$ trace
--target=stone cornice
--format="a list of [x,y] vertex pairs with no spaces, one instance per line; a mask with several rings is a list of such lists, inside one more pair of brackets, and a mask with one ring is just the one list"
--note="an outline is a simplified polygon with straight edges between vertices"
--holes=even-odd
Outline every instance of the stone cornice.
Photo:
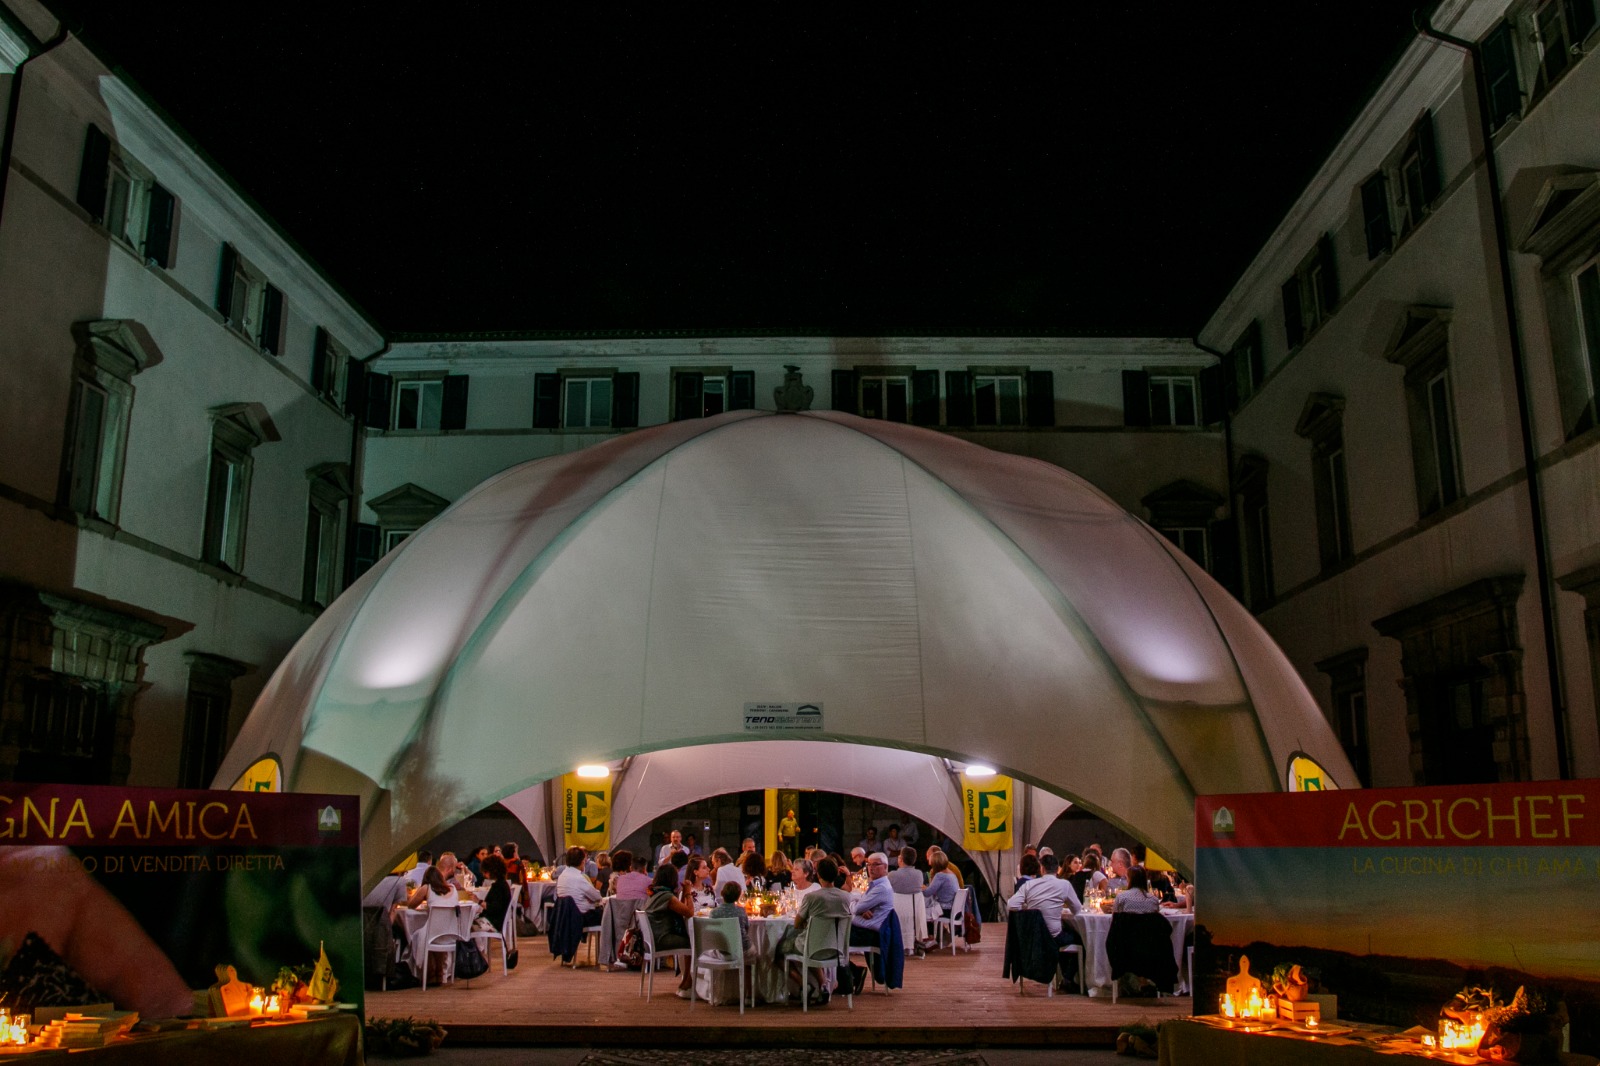
[[1186,340],[1168,338],[914,337],[671,337],[631,337],[421,341],[399,342],[378,361],[377,369],[453,370],[496,369],[523,362],[560,364],[622,360],[659,362],[665,365],[750,362],[781,364],[795,360],[826,359],[854,365],[914,363],[917,358],[985,365],[1039,362],[1058,369],[1064,364],[1099,369],[1136,368],[1151,365],[1206,366],[1216,359]]
[[188,142],[115,75],[102,73],[98,79],[100,95],[110,115],[115,140],[179,198],[184,212],[200,217],[215,234],[232,244],[314,322],[325,327],[358,351],[374,351],[383,341],[378,329],[368,321],[296,250],[290,242],[213,167]]

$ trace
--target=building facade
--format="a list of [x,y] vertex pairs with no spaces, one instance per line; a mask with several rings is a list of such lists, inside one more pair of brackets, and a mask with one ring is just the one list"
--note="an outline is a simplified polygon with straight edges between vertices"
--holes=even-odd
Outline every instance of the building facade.
[[0,351],[7,385],[0,399],[0,779],[204,785],[261,686],[314,616],[342,587],[358,435],[324,382],[341,374],[346,354],[368,355],[382,344],[378,331],[178,130],[36,4],[14,0],[0,18],[0,91],[10,103],[0,213]]
[[1600,775],[1595,692],[1597,578],[1600,574],[1600,433],[1594,417],[1600,366],[1600,143],[1593,135],[1600,109],[1597,13],[1593,0],[1444,2],[1406,51],[1200,335],[1227,358],[1234,507],[1241,533],[1242,594],[1320,697],[1366,783],[1388,786]]
[[204,784],[259,688],[320,608],[377,558],[493,473],[660,423],[739,409],[809,406],[910,423],[1072,470],[1167,535],[1244,599],[1282,646],[1337,728],[1365,785],[1600,776],[1600,423],[1600,170],[1597,0],[1444,0],[1393,67],[1294,206],[1194,340],[1107,337],[843,337],[761,334],[601,333],[384,337],[170,122],[31,0],[0,3],[0,87],[14,103],[0,180],[0,337],[8,388],[0,391],[0,777]]

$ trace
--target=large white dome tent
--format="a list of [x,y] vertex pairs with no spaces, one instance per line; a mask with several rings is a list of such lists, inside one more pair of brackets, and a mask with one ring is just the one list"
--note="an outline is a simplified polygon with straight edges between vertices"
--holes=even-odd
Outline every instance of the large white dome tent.
[[1052,465],[983,448],[928,430],[829,412],[742,412],[642,429],[582,451],[515,466],[480,485],[377,564],[315,622],[267,684],[217,777],[225,785],[265,753],[281,760],[287,788],[362,795],[364,880],[373,881],[399,856],[472,812],[580,764],[669,748],[747,740],[742,713],[747,702],[810,702],[824,707],[822,738],[987,762],[1105,816],[1187,868],[1193,855],[1193,799],[1197,794],[1284,789],[1291,758],[1303,751],[1344,785],[1355,781],[1336,739],[1292,667],[1245,610],[1170,543],[1076,476]]

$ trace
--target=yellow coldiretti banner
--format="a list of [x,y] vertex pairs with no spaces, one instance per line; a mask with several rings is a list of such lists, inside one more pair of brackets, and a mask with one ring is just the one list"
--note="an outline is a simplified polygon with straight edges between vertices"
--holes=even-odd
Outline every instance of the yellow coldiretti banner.
[[266,792],[282,792],[282,778],[281,765],[275,755],[267,755],[254,763],[244,771],[230,788],[235,791]]
[[962,774],[960,778],[964,817],[963,847],[967,852],[1009,850],[1013,846],[1012,808],[1014,784],[1010,777],[999,775],[974,779]]
[[568,774],[563,777],[562,788],[561,814],[565,846],[579,845],[590,851],[609,849],[611,789],[611,778],[584,778],[574,774]]

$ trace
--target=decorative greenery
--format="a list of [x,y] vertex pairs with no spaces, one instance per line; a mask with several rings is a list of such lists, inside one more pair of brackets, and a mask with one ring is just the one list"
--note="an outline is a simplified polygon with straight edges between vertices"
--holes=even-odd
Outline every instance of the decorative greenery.
[[285,966],[280,968],[271,985],[271,991],[280,996],[292,996],[299,987],[308,981],[315,968],[311,963],[299,966]]
[[366,1053],[396,1056],[419,1056],[429,1054],[442,1043],[447,1034],[445,1029],[432,1019],[420,1022],[410,1016],[403,1018],[369,1017],[365,1026]]
[[1158,1030],[1144,1021],[1123,1026],[1119,1029],[1115,1044],[1116,1054],[1153,1059],[1158,1058]]

